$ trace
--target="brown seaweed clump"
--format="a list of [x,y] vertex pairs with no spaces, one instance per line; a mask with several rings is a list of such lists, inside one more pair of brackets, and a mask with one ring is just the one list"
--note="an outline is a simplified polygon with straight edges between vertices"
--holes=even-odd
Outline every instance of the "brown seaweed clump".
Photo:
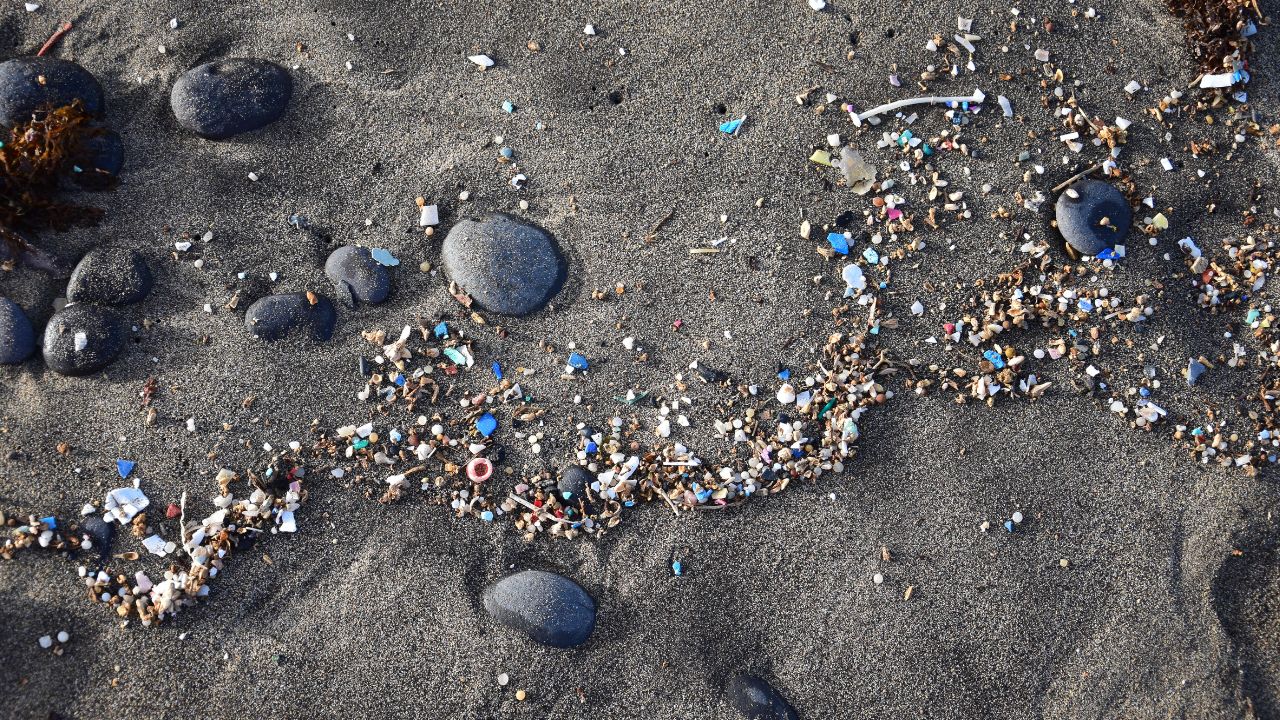
[[100,220],[103,210],[58,200],[60,181],[73,170],[76,158],[82,157],[87,141],[101,131],[91,124],[92,119],[77,100],[69,105],[38,114],[30,121],[14,125],[5,136],[0,136],[0,259],[28,260],[43,255],[24,238],[24,233],[48,229],[62,231],[74,226],[92,226]]
[[1262,15],[1256,0],[1166,0],[1171,12],[1183,21],[1188,46],[1201,71],[1208,73],[1220,73],[1231,69],[1234,60],[1247,61],[1250,42],[1242,36],[1251,13],[1260,19]]

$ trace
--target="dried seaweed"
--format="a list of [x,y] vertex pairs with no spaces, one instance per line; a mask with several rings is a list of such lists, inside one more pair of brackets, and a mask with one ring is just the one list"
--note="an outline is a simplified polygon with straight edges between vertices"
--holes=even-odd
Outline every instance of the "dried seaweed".
[[1220,73],[1231,68],[1234,60],[1247,60],[1249,41],[1242,36],[1251,13],[1261,19],[1262,15],[1255,0],[1166,0],[1171,12],[1183,21],[1187,44],[1201,71],[1207,73]]
[[102,217],[102,209],[60,201],[57,196],[62,178],[72,172],[77,160],[85,155],[87,141],[102,131],[92,124],[92,118],[77,100],[69,105],[37,114],[32,120],[12,126],[6,137],[0,137],[0,242],[8,246],[9,255],[20,258],[31,249],[21,233],[46,229],[62,231],[74,226],[92,226]]

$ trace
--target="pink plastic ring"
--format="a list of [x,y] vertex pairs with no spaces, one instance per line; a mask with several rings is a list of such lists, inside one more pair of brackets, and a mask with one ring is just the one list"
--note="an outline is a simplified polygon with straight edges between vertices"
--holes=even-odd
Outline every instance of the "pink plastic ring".
[[493,465],[489,460],[483,457],[475,457],[467,464],[466,469],[467,475],[473,482],[480,483],[486,481],[493,474]]

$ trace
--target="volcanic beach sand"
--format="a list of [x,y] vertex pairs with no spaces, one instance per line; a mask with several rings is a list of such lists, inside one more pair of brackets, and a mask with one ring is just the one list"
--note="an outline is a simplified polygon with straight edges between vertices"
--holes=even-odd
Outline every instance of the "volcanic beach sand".
[[[13,3],[0,12],[0,59],[33,52],[63,17],[76,23],[55,52],[98,76],[129,157],[119,190],[85,198],[108,209],[101,227],[40,238],[67,259],[108,241],[143,251],[156,274],[156,290],[129,318],[154,322],[112,367],[90,378],[59,377],[36,361],[0,371],[0,505],[9,511],[70,516],[115,485],[114,458],[135,458],[145,492],[162,507],[185,491],[203,513],[218,466],[255,467],[318,419],[327,427],[370,420],[355,359],[372,351],[359,331],[379,327],[393,333],[419,316],[467,322],[441,277],[416,270],[423,259],[438,265],[438,241],[418,229],[415,196],[440,202],[443,227],[482,210],[518,212],[552,231],[572,259],[568,284],[549,309],[524,319],[499,319],[509,338],[476,329],[478,361],[539,368],[529,387],[548,407],[548,439],[537,457],[510,438],[505,464],[522,477],[572,458],[575,421],[604,423],[617,412],[655,425],[657,412],[612,401],[631,388],[679,396],[668,386],[694,359],[771,393],[779,362],[801,371],[829,333],[829,310],[843,289],[837,263],[824,261],[796,229],[868,204],[804,160],[833,131],[901,182],[897,149],[877,149],[878,128],[857,135],[838,111],[818,116],[793,98],[814,84],[866,107],[915,93],[888,85],[894,62],[907,85],[933,57],[922,48],[934,32],[954,33],[956,13],[974,18],[980,72],[936,84],[940,92],[1007,94],[1026,122],[1004,121],[992,99],[966,132],[981,157],[941,154],[935,163],[967,191],[976,219],[922,234],[929,247],[901,264],[882,300],[901,323],[880,339],[895,354],[945,363],[975,351],[922,344],[970,292],[967,283],[1017,264],[1014,223],[1043,236],[1038,215],[1019,209],[1012,224],[988,217],[1018,190],[1047,189],[1088,165],[1053,142],[1026,144],[1049,170],[1027,187],[1014,160],[1030,131],[1051,126],[1034,74],[998,83],[994,71],[1037,66],[1030,51],[1042,46],[1084,83],[1077,91],[1097,116],[1135,119],[1121,165],[1176,214],[1158,249],[1133,232],[1129,256],[1106,284],[1128,297],[1182,269],[1173,240],[1190,234],[1207,247],[1239,230],[1253,190],[1275,176],[1276,153],[1265,141],[1199,160],[1182,150],[1206,128],[1142,123],[1143,109],[1196,76],[1178,24],[1158,2],[1094,2],[1102,20],[1073,19],[1065,2],[1018,3],[1022,19],[1055,18],[1053,35],[1008,34],[1009,6],[838,2],[817,14],[804,3],[644,4],[266,2],[253,10],[213,4],[50,2],[34,14]],[[765,677],[806,717],[1275,717],[1280,711],[1275,480],[1198,465],[1160,432],[1139,433],[1071,389],[1069,369],[1046,366],[1055,387],[1041,400],[956,406],[952,394],[899,395],[864,418],[857,457],[842,474],[728,511],[680,514],[650,503],[601,539],[523,541],[511,524],[459,520],[414,495],[386,506],[336,482],[313,482],[295,536],[276,536],[234,559],[205,604],[155,628],[127,627],[87,600],[72,563],[37,552],[0,565],[0,713],[15,717],[592,717],[734,717],[719,695],[727,677],[744,668]],[[236,272],[281,274],[276,290],[324,289],[325,232],[335,242],[388,248],[401,260],[388,304],[342,313],[333,342],[259,343],[223,305]],[[180,132],[168,109],[168,88],[185,69],[210,59],[241,55],[299,65],[291,109],[268,129],[220,144]],[[598,629],[581,649],[553,651],[492,623],[479,605],[481,588],[514,568],[553,569],[579,581],[599,603]],[[1230,352],[1220,318],[1197,311],[1184,284],[1159,305],[1144,335],[1167,338],[1147,359],[1171,374],[1195,355]],[[21,268],[0,277],[0,289],[44,323],[63,283]],[[1221,404],[1250,389],[1223,366],[1194,389],[1166,374],[1169,405]],[[692,381],[691,425],[672,436],[709,457],[728,448],[711,433],[710,400],[726,391]],[[1249,94],[1264,127],[1275,104],[1273,33],[1263,27]],[[557,379],[571,340],[596,360],[591,372],[568,383]],[[517,195],[496,158],[495,134],[513,148],[528,189]],[[159,378],[157,426],[146,429],[137,393],[150,375]],[[38,648],[36,638],[66,628],[73,636],[60,658]],[[947,124],[939,109],[921,109],[916,134],[936,133]],[[216,236],[175,260],[177,232]],[[652,359],[637,365],[619,341],[634,334]],[[1011,536],[997,526],[1017,509],[1028,521]],[[601,303],[590,292],[622,282],[628,292]],[[726,138],[717,125],[748,114],[739,135]],[[323,233],[299,233],[287,220],[300,213]],[[483,73],[465,57],[480,52],[499,63]],[[1152,88],[1133,99],[1121,89],[1133,78]],[[719,255],[688,254],[726,235]],[[674,208],[652,245],[641,238]],[[906,309],[919,297],[930,307],[922,319]],[[856,29],[858,59],[845,59]]]

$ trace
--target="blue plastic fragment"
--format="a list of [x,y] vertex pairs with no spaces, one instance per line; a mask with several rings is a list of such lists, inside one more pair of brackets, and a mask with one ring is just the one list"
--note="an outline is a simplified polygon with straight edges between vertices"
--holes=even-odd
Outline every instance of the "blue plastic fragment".
[[847,255],[849,252],[849,245],[848,240],[843,233],[832,232],[828,234],[827,239],[834,251],[842,255]]
[[55,516],[46,516],[48,517],[40,518],[40,522],[46,526],[51,529],[57,529],[57,522]]
[[503,111],[509,114],[515,112],[515,106],[511,101],[507,100],[502,103],[502,107]]
[[492,371],[498,381],[503,379],[503,375],[500,364],[494,361],[491,366]]
[[394,384],[399,387],[403,387],[406,382],[404,375],[398,373],[394,379]]
[[121,479],[127,479],[135,467],[136,463],[134,461],[122,459],[118,459],[116,462],[117,471]]
[[1092,302],[1086,299],[1080,299],[1078,302],[1078,306],[1082,311],[1087,312],[1092,312],[1094,308]]
[[1121,256],[1112,248],[1105,248],[1096,255],[1096,258],[1102,260],[1118,260]]
[[785,369],[780,370],[778,374],[779,379],[785,381],[790,379],[791,375],[790,369],[783,368]]
[[581,354],[574,352],[569,355],[568,361],[569,365],[575,369],[584,371],[588,369],[589,365],[587,359]]
[[1012,520],[1007,520],[1002,524],[1007,533],[1013,533],[1015,526]]
[[878,264],[879,260],[878,253],[873,248],[869,247],[863,251],[862,256],[871,264]]
[[934,154],[934,150],[932,148],[929,144],[925,143],[922,147],[923,154],[926,156],[930,156]]
[[720,124],[719,128],[722,133],[729,134],[736,134],[746,119],[746,115],[740,118],[728,120]]
[[499,151],[503,158],[509,159],[513,158],[514,150],[510,147],[504,147]]
[[985,350],[983,356],[997,369],[1003,369],[1005,366],[1005,362],[1000,354],[994,350]]
[[683,569],[682,564],[679,560],[672,561],[672,571],[675,576],[681,576],[683,573]]
[[382,248],[373,248],[370,252],[373,259],[383,266],[392,267],[400,265],[400,261],[392,255],[390,251]]
[[403,437],[402,433],[396,429],[392,429],[389,433],[390,440],[394,443],[398,443]]
[[481,513],[480,517],[483,521],[488,522],[492,522],[494,519],[494,512],[486,510]]
[[899,136],[898,141],[899,146],[904,146],[914,137],[912,131],[908,129],[903,131]]
[[477,419],[475,425],[477,430],[483,436],[487,438],[497,429],[498,424],[496,418],[490,413],[486,413]]
[[598,445],[592,441],[588,441],[585,449],[588,454],[592,454],[596,453],[598,449]]
[[435,326],[433,331],[435,336],[438,338],[449,338],[449,330],[446,321],[441,321]]

